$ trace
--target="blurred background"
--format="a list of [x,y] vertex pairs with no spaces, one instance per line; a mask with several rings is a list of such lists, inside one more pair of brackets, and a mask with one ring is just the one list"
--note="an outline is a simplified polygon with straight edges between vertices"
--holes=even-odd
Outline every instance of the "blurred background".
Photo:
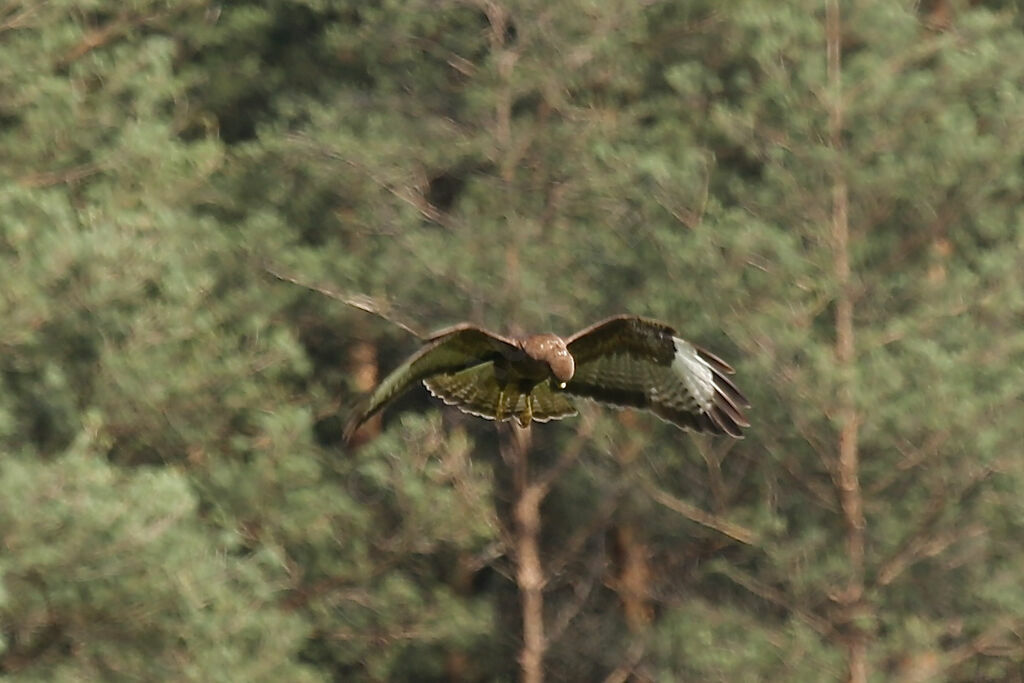
[[[1024,676],[1024,24],[1018,3],[996,0],[826,1],[588,0],[349,1],[0,0],[0,676],[23,681],[504,681],[1022,681]],[[744,441],[688,435],[650,415],[583,406],[581,417],[533,427],[526,471],[516,477],[495,425],[441,406],[418,387],[346,446],[340,432],[351,404],[418,345],[403,329],[270,273],[366,298],[422,330],[467,320],[501,331],[572,331],[617,312],[658,317],[736,366],[753,425]],[[543,484],[536,541],[543,577],[541,639],[524,649],[520,549],[525,539],[512,511],[530,485]],[[540,656],[541,669],[525,671],[523,653]]]

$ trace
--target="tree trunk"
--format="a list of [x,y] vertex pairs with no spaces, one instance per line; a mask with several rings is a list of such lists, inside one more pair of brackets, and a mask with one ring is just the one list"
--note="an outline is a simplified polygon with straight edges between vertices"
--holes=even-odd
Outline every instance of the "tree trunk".
[[614,586],[622,603],[625,619],[630,632],[635,634],[643,632],[651,621],[652,611],[648,597],[650,593],[650,573],[647,547],[634,525],[627,521],[612,528],[611,548],[613,555],[615,569]]
[[868,677],[867,654],[867,635],[859,622],[868,607],[863,603],[864,583],[865,523],[859,476],[858,426],[859,418],[854,396],[855,341],[854,336],[854,303],[850,285],[850,256],[848,210],[848,189],[841,159],[843,121],[841,74],[841,44],[839,0],[829,0],[826,9],[827,62],[830,99],[829,123],[830,143],[835,156],[832,177],[832,232],[834,256],[834,267],[838,293],[835,308],[835,356],[840,375],[838,415],[840,426],[838,450],[837,483],[846,533],[846,547],[849,566],[849,579],[840,596],[847,628],[846,635],[848,670],[847,680],[851,683],[866,683]]
[[514,537],[517,587],[519,591],[521,606],[523,642],[519,658],[522,683],[540,683],[544,680],[543,659],[547,645],[544,626],[544,597],[543,592],[545,581],[539,546],[541,524],[540,505],[546,493],[546,486],[538,482],[531,482],[529,474],[529,429],[512,424],[506,459],[512,465],[515,499],[513,503]]
[[[357,341],[350,349],[348,353],[349,366],[355,389],[361,394],[367,394],[375,388],[378,381],[379,371],[377,347],[366,341]],[[379,412],[368,420],[353,437],[353,443],[358,445],[368,441],[381,432],[382,416]]]

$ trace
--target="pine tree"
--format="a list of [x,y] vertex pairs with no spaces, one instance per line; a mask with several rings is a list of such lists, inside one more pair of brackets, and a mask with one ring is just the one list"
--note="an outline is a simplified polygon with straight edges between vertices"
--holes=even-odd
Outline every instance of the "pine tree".
[[205,460],[244,457],[232,444],[250,437],[268,388],[287,385],[303,361],[286,330],[260,335],[269,313],[248,307],[261,294],[232,280],[241,267],[225,231],[193,210],[225,154],[217,138],[188,128],[188,91],[194,82],[176,72],[176,33],[205,20],[199,3],[99,3],[86,8],[66,3],[7,3],[0,18],[0,269],[4,281],[0,299],[0,452],[0,530],[4,545],[0,599],[0,671],[24,680],[315,680],[322,676],[297,658],[311,630],[306,620],[281,608],[281,594],[287,578],[279,545],[245,546],[237,520],[218,518],[219,502],[204,497],[193,475]]
[[[1022,596],[1019,586],[1023,280],[1020,11],[998,3],[762,3],[310,2],[212,3],[14,3],[0,10],[0,473],[0,672],[20,679],[369,680],[1004,680],[1020,673]],[[424,331],[466,318],[499,330],[572,330],[616,311],[660,317],[738,366],[737,381],[754,402],[749,437],[739,442],[686,435],[646,414],[585,406],[579,419],[536,426],[525,439],[411,393],[347,448],[340,431],[348,406],[417,345],[401,328],[287,281],[323,286]]]

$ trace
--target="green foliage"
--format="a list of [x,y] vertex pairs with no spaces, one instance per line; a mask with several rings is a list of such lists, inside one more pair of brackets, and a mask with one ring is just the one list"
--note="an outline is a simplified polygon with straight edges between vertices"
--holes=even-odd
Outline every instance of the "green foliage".
[[5,669],[36,680],[143,679],[157,677],[184,680],[318,680],[314,671],[290,661],[290,655],[307,636],[308,626],[298,616],[282,614],[278,606],[283,575],[280,562],[267,548],[251,554],[240,553],[239,538],[212,535],[198,513],[198,502],[187,477],[170,468],[123,470],[104,462],[100,422],[90,419],[89,431],[80,435],[64,455],[49,461],[32,452],[7,456],[0,471],[0,524],[4,530],[5,553],[0,568],[5,580],[2,601]]
[[[340,446],[340,422],[360,385],[356,371],[388,371],[415,347],[407,335],[359,311],[268,276],[265,264],[344,292],[368,294],[426,330],[464,319],[506,330],[572,330],[615,311],[658,316],[738,366],[737,381],[754,403],[751,435],[740,444],[688,437],[651,417],[584,407],[582,418],[533,429],[534,476],[575,452],[542,506],[550,678],[595,681],[628,669],[653,680],[837,680],[845,677],[852,634],[864,636],[874,679],[1001,680],[1020,674],[1024,597],[1019,586],[1024,382],[1024,125],[1024,42],[1018,8],[1000,3],[844,3],[840,146],[830,139],[823,8],[820,2],[333,2],[9,2],[0,13],[0,673],[23,680],[502,680],[516,678],[520,636],[510,475],[492,426],[412,396],[384,416],[383,432],[357,450]],[[858,414],[859,481],[866,519],[863,600],[852,610],[842,594],[854,575],[837,469],[844,389]],[[625,615],[619,530],[634,530],[651,618],[639,627]],[[848,188],[851,276],[846,290],[837,274],[831,226],[837,177]],[[855,356],[849,369],[836,362],[836,300],[847,294],[854,303]]]

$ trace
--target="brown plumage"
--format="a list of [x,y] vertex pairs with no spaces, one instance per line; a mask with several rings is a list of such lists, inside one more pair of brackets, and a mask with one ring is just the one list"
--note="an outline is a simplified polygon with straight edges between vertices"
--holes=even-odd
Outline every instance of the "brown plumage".
[[584,397],[619,407],[630,407],[647,410],[683,429],[742,437],[742,428],[750,426],[742,411],[750,404],[728,376],[734,372],[729,365],[711,353],[678,337],[674,329],[657,321],[623,314],[601,321],[565,339],[550,333],[511,339],[466,323],[439,331],[426,340],[425,346],[385,378],[354,414],[346,432],[346,440],[364,422],[418,381],[422,381],[433,395],[467,413],[502,422],[514,418],[522,425],[566,417],[578,413],[570,397]]

